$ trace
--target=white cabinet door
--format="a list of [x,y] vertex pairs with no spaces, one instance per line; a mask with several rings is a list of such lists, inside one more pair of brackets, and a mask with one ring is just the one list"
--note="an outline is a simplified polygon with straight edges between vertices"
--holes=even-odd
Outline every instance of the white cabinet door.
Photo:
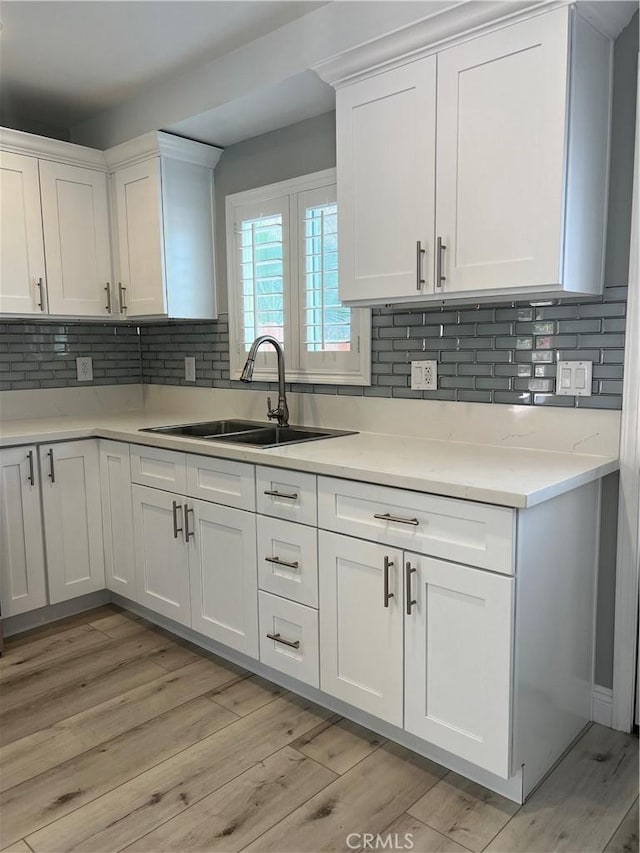
[[105,564],[105,579],[107,588],[136,602],[134,546],[130,459],[130,449],[128,444],[120,442],[100,440],[100,466]]
[[105,587],[98,443],[96,439],[48,445],[39,447],[42,478],[42,492],[50,603],[58,603]]
[[[336,95],[338,192],[340,265],[339,291],[342,301],[414,296],[433,292],[435,167],[436,57],[431,56],[338,90]],[[425,254],[419,251],[418,240]]]
[[465,42],[438,54],[437,176],[436,229],[445,246],[442,259],[442,293],[507,288],[516,293],[519,287],[556,284],[561,281],[568,60],[568,10],[561,9]]
[[107,186],[107,174],[90,169],[41,160],[39,164],[49,303],[49,313],[65,315],[109,316],[113,307],[106,288],[110,287],[111,273]]
[[405,729],[423,739],[504,778],[510,775],[512,644],[514,579],[423,556],[407,553],[403,557],[413,570],[407,591],[413,603],[405,621]]
[[[320,687],[324,691],[397,726],[402,726],[403,704],[403,638],[402,551],[319,530]],[[389,560],[388,569],[385,573],[385,559]]]
[[142,486],[134,485],[132,489],[135,551],[137,601],[152,610],[187,626],[191,625],[188,555],[184,537],[184,517],[183,496]]
[[161,192],[158,157],[119,169],[114,175],[119,256],[119,308],[126,317],[166,314],[165,279],[162,245],[162,221]]
[[258,658],[258,619],[255,515],[236,509],[189,499],[185,516],[185,528],[189,543],[189,559],[191,582],[192,629],[254,658]]
[[39,314],[46,310],[45,275],[45,265],[37,158],[6,152],[1,152],[0,157],[0,244],[2,248],[0,255],[0,312],[27,314]]
[[0,605],[3,618],[11,616],[47,605],[47,594],[41,508],[38,479],[37,451],[34,446],[7,449],[0,452]]

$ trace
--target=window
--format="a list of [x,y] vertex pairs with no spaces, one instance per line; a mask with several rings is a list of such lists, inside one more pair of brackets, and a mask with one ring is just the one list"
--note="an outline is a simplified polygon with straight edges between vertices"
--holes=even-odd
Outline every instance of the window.
[[[261,334],[272,334],[284,347],[288,381],[370,385],[370,318],[368,309],[353,309],[342,305],[339,298],[338,229],[335,170],[326,171],[229,196],[226,201],[228,281],[231,363],[231,378],[238,379],[251,344]],[[256,379],[275,379],[275,353],[267,347],[260,349],[254,374]]]

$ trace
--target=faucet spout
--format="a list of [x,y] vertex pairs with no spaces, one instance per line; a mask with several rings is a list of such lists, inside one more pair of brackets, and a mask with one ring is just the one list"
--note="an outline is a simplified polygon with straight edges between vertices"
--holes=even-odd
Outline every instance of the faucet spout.
[[245,364],[240,377],[241,381],[248,383],[252,381],[256,355],[258,350],[263,343],[270,343],[276,351],[278,374],[278,386],[279,392],[277,408],[273,409],[268,404],[268,419],[277,419],[279,427],[287,427],[289,423],[289,412],[286,398],[285,379],[285,365],[283,348],[278,340],[270,335],[263,335],[256,338],[252,344]]

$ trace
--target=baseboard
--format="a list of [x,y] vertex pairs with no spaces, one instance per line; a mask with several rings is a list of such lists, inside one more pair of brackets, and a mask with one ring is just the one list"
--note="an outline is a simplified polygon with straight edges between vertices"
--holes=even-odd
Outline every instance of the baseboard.
[[80,596],[57,604],[49,605],[25,613],[3,618],[2,625],[4,636],[7,637],[51,623],[109,603],[112,599],[111,592],[105,589]]
[[613,719],[613,690],[599,685],[594,685],[592,692],[592,721],[611,728]]

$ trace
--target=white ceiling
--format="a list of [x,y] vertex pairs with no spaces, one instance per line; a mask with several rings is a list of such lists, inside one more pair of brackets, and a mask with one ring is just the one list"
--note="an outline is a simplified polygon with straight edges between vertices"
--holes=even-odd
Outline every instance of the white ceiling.
[[2,30],[0,48],[1,96],[6,111],[22,118],[67,128],[133,97],[148,84],[176,74],[196,64],[218,58],[326,4],[312,0],[132,0],[45,0],[4,0],[1,9]]

